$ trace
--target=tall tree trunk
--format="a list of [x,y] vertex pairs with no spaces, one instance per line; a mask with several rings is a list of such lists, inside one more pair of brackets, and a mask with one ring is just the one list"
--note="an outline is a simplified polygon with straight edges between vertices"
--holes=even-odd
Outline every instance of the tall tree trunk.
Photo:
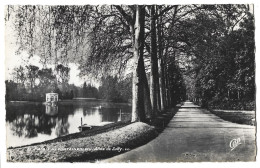
[[160,76],[159,80],[160,90],[161,106],[161,110],[164,110],[166,105],[165,102],[166,101],[165,94],[166,96],[165,89],[165,79],[164,75],[165,76],[164,68],[165,64],[164,66],[163,50],[162,46],[163,46],[162,38],[163,36],[162,27],[161,22],[162,24],[162,19],[160,16],[158,24],[158,52],[160,61],[158,62],[160,63],[159,66],[159,78]]
[[145,121],[144,98],[143,75],[144,68],[143,53],[142,55],[143,50],[142,43],[144,43],[142,36],[144,36],[141,34],[145,32],[143,31],[142,31],[144,23],[142,23],[144,20],[144,15],[142,15],[143,6],[137,5],[136,6],[136,13],[134,31],[133,52],[134,50],[133,61],[134,59],[133,79],[133,85],[132,92],[133,96],[132,101],[132,122],[139,121]]
[[152,109],[150,95],[149,87],[146,75],[144,63],[143,57],[144,49],[144,44],[145,36],[144,38],[145,32],[144,28],[145,20],[145,10],[144,6],[141,10],[141,13],[140,13],[142,17],[140,19],[140,37],[139,37],[141,42],[140,43],[140,54],[141,60],[140,65],[143,84],[141,85],[143,86],[144,100],[145,118],[147,118],[149,121],[151,118],[152,114]]
[[152,106],[153,116],[156,116],[158,111],[158,86],[159,82],[158,77],[158,66],[157,51],[157,47],[156,32],[155,13],[155,7],[153,4],[150,8],[150,22],[151,38],[150,43],[151,49],[150,47],[151,60],[151,64],[150,83],[150,94]]
[[150,96],[150,92],[147,78],[145,73],[143,74],[144,78],[143,82],[144,92],[144,101],[145,111],[146,117],[149,121],[152,117],[152,108]]
[[163,53],[165,61],[164,63],[163,69],[164,73],[164,77],[165,91],[165,107],[167,108],[169,107],[168,100],[168,90],[169,86],[168,88],[167,74],[168,70],[167,66],[167,62],[166,61],[167,61],[168,51],[168,41],[167,44],[164,49],[165,52]]
[[160,62],[160,67],[159,65],[160,69],[160,76],[159,80],[160,78],[159,84],[160,82],[160,86],[161,100],[161,110],[165,110],[166,106],[166,93],[165,82],[165,78],[164,65],[164,61],[161,57]]
[[159,76],[159,72],[158,59],[157,60],[157,72],[156,81],[156,85],[157,99],[157,106],[159,111],[161,111],[161,95],[160,89],[160,85],[159,81],[160,83]]
[[168,68],[167,66],[165,75],[166,81],[165,79],[166,83],[166,89],[167,103],[167,107],[171,107],[171,95],[170,90],[169,75],[169,66]]

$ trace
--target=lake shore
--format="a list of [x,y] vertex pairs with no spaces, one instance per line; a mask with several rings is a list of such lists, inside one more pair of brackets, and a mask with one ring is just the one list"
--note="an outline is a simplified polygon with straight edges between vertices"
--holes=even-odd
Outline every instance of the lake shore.
[[[127,105],[131,106],[131,103],[129,102],[111,102],[103,99],[87,98],[81,99],[83,98],[78,99],[80,98],[77,98],[73,99],[69,99],[61,100],[57,102],[58,106],[60,103],[60,105],[75,104],[82,104],[84,102],[101,103],[105,104],[104,105],[108,104],[117,105]],[[48,104],[44,101],[8,101],[5,103],[10,104],[15,104],[13,105],[18,104],[16,105],[23,104],[36,104],[34,105],[42,104],[46,104],[44,105]]]
[[116,123],[113,125],[108,125],[105,127],[96,130],[92,130],[92,132],[84,131],[84,132],[72,134],[62,137],[40,143],[37,143],[25,146],[11,148],[7,149],[7,161],[12,162],[83,162],[81,161],[93,162],[120,154],[128,151],[144,144],[145,144],[155,138],[166,127],[168,123],[175,114],[177,110],[176,108],[164,113],[159,116],[153,121],[148,124],[140,122],[131,123],[127,122]]

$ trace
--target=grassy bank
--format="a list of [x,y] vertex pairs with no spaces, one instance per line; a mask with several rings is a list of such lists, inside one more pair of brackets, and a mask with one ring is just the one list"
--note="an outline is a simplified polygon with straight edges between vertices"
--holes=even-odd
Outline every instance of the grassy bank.
[[247,111],[249,112],[244,111],[232,110],[216,110],[210,109],[210,112],[221,118],[221,119],[235,123],[242,124],[251,125],[255,125],[255,113],[252,111]]
[[92,162],[103,159],[111,157],[125,152],[145,144],[155,138],[167,125],[178,109],[173,109],[168,112],[160,115],[154,120],[148,124],[140,122],[131,123],[129,122],[121,122],[113,124],[108,125],[103,127],[95,128],[92,130],[79,133],[72,134],[62,137],[40,143],[33,144],[25,146],[10,148],[7,151],[7,160],[11,162],[80,162],[85,161]]
[[206,108],[212,113],[224,120],[229,121],[234,123],[250,125],[255,125],[255,108],[256,106],[255,101],[243,100],[230,100],[226,98],[222,98],[224,99],[214,99],[207,102],[204,105],[200,102],[195,102],[195,104],[199,105],[204,108]]

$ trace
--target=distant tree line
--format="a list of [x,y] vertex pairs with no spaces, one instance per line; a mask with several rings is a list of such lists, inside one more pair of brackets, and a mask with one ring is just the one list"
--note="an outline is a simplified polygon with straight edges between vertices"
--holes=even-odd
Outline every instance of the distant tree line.
[[12,74],[13,80],[5,80],[6,88],[6,100],[9,101],[45,101],[45,94],[50,92],[54,92],[59,93],[59,99],[71,99],[78,94],[77,90],[78,88],[74,85],[68,84],[69,78],[69,73],[70,69],[64,65],[58,64],[54,70],[50,68],[44,68],[40,69],[39,67],[32,65],[25,66],[25,67],[21,66],[14,68]]
[[101,84],[99,88],[99,96],[102,100],[103,99],[116,102],[128,102],[132,97],[132,86],[132,81],[130,77],[120,80],[116,75],[115,77],[111,76],[106,76],[108,77],[102,77],[101,80]]
[[120,80],[116,77],[111,76],[103,77],[100,84],[99,88],[85,82],[84,82],[83,86],[80,87],[73,84],[68,84],[69,78],[69,68],[60,64],[53,70],[50,68],[44,68],[40,69],[38,66],[31,65],[24,67],[21,66],[14,68],[12,75],[14,80],[5,80],[6,88],[6,101],[45,101],[45,94],[51,92],[58,93],[61,100],[66,99],[72,99],[77,97],[84,98],[89,98],[104,99],[108,101],[119,102],[128,102],[131,97],[131,78],[122,79]]
[[85,81],[82,88],[82,92],[78,94],[80,95],[77,97],[90,98],[97,98],[99,97],[98,93],[98,89],[90,84],[87,85]]

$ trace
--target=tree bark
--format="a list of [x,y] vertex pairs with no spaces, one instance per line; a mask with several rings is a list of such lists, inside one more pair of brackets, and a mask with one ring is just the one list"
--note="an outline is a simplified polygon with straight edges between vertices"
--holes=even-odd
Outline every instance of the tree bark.
[[144,103],[145,109],[146,119],[150,120],[152,117],[152,108],[150,96],[150,92],[147,78],[145,73],[143,74],[144,78],[143,82],[144,92]]
[[162,46],[163,46],[162,38],[163,36],[162,27],[161,22],[162,24],[162,19],[163,18],[159,17],[158,28],[158,52],[160,61],[158,62],[160,62],[159,67],[159,78],[160,76],[159,80],[160,90],[161,106],[161,110],[164,110],[166,105],[166,96],[165,98],[166,93],[164,92],[166,92],[165,87],[165,76],[164,78],[165,74],[163,73],[165,73],[164,68],[165,64],[164,66],[163,48]]
[[132,122],[141,121],[145,121],[145,115],[151,111],[151,103],[150,98],[145,95],[149,94],[149,89],[147,94],[147,92],[148,84],[145,71],[144,64],[143,56],[144,42],[144,28],[145,16],[144,14],[145,10],[144,6],[137,5],[135,6],[135,10],[132,16],[128,15],[120,6],[116,5],[117,10],[118,10],[125,19],[127,23],[129,26],[132,37],[133,57],[133,70],[132,93]]
[[160,69],[160,76],[159,81],[160,85],[161,101],[161,110],[165,110],[166,106],[166,94],[165,81],[165,77],[164,66],[164,62],[162,61],[164,61],[161,57],[160,62],[160,67],[159,65]]
[[142,15],[143,6],[137,5],[136,8],[136,13],[134,31],[133,52],[134,50],[133,61],[134,59],[133,79],[133,85],[132,92],[133,96],[132,105],[132,122],[139,121],[144,121],[145,119],[144,98],[143,75],[141,74],[145,73],[144,70],[143,51],[143,47],[142,47],[144,42],[142,37],[144,32],[145,31],[142,31],[144,23],[142,23],[144,20],[144,15]]
[[150,24],[151,38],[150,43],[151,49],[150,47],[151,60],[151,64],[150,83],[150,93],[152,108],[152,113],[153,117],[157,115],[158,109],[158,85],[159,80],[157,80],[158,78],[158,66],[157,51],[157,47],[156,32],[155,13],[155,7],[153,4],[150,8]]
[[166,89],[167,103],[167,107],[171,107],[171,97],[170,88],[169,84],[170,86],[169,79],[169,66],[168,68],[167,66],[165,75],[166,81],[165,79],[166,83]]
[[144,63],[143,56],[144,50],[144,46],[145,36],[144,38],[145,32],[144,28],[145,20],[145,8],[143,7],[141,8],[140,27],[140,54],[141,60],[140,65],[142,78],[143,84],[142,82],[144,96],[144,100],[145,118],[149,120],[150,120],[152,115],[152,109],[150,95],[149,87],[146,75]]

